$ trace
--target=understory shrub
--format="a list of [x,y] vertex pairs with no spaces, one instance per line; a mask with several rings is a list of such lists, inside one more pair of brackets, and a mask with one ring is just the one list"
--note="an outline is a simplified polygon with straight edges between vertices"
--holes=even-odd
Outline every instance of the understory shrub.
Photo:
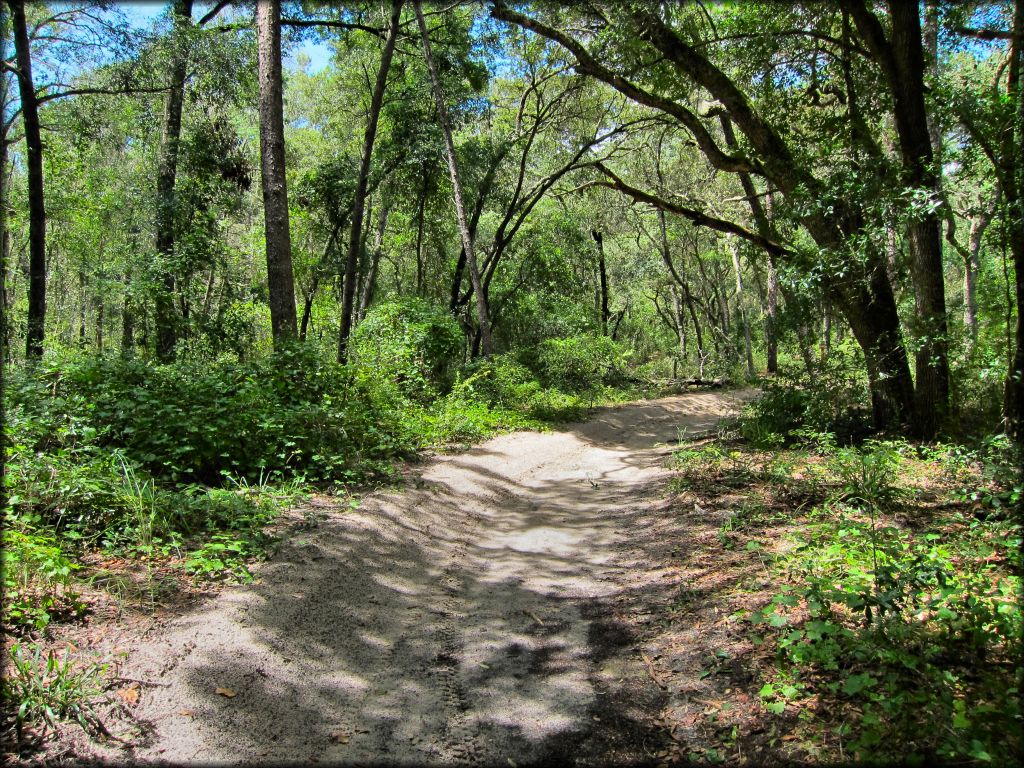
[[795,429],[807,429],[834,434],[841,444],[865,435],[870,431],[870,397],[861,353],[854,343],[846,340],[810,374],[803,368],[791,365],[781,366],[777,375],[761,382],[762,395],[744,408],[741,418],[741,435],[755,445],[770,447],[786,440]]
[[536,373],[542,385],[570,393],[592,392],[602,386],[620,382],[623,378],[627,353],[620,345],[606,336],[578,335],[569,337],[544,340],[530,353],[525,355],[524,360]]
[[773,636],[781,664],[760,690],[765,709],[780,715],[790,703],[799,705],[813,700],[825,706],[840,742],[857,760],[960,761],[1011,763],[1021,754],[1019,695],[1024,678],[1024,615],[1021,608],[1022,527],[1015,518],[980,518],[962,513],[911,528],[899,527],[888,514],[905,505],[909,491],[899,485],[907,458],[915,453],[906,443],[869,441],[859,448],[832,449],[826,459],[833,485],[827,501],[813,508],[777,567],[788,583],[767,605],[749,616],[755,631]]
[[[24,452],[41,453],[56,461],[67,451],[87,467],[97,448],[122,450],[129,461],[161,480],[218,484],[226,473],[254,482],[269,475],[298,476],[319,480],[344,480],[404,450],[398,419],[374,399],[374,391],[337,364],[325,361],[306,348],[296,347],[252,362],[187,360],[167,365],[110,357],[62,361],[33,374],[24,374],[9,387],[8,407],[12,422],[32,426],[18,440]],[[86,493],[102,490],[83,488]]]
[[457,322],[448,310],[420,298],[408,298],[373,306],[353,332],[351,342],[351,357],[359,378],[368,380],[380,386],[385,382],[392,384],[403,396],[426,404],[438,395],[448,392],[453,383],[458,365],[463,356],[464,340]]

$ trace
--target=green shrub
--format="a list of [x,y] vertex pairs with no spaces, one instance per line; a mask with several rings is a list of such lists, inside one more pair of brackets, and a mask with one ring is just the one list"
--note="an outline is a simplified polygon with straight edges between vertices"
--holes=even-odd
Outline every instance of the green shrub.
[[203,362],[186,360],[166,366],[116,358],[62,361],[35,375],[26,374],[9,395],[9,408],[19,422],[37,424],[18,440],[26,454],[42,452],[57,462],[64,452],[75,452],[74,460],[88,459],[95,447],[121,449],[132,464],[165,481],[218,484],[225,473],[252,481],[272,475],[334,481],[350,479],[409,449],[397,419],[368,383],[354,378],[344,367],[322,360],[308,348],[297,347],[243,364],[224,360]]
[[423,299],[413,298],[384,303],[373,307],[352,334],[351,357],[360,377],[373,383],[390,382],[406,397],[426,404],[439,394],[447,392],[453,383],[457,366],[463,355],[463,335],[450,312]]
[[870,428],[870,397],[860,351],[851,343],[843,343],[809,377],[805,369],[794,366],[782,366],[777,376],[762,382],[762,395],[744,408],[741,417],[741,435],[760,447],[774,447],[798,428],[833,433],[842,443],[867,434]]
[[77,593],[71,588],[71,575],[79,567],[72,562],[53,535],[31,529],[17,523],[9,517],[5,522],[2,538],[3,548],[2,558],[4,593],[3,624],[21,629],[41,629],[47,625],[56,611],[79,613],[82,609]]
[[591,392],[604,385],[621,381],[627,354],[614,340],[603,336],[579,335],[565,338],[548,339],[540,343],[530,356],[533,367],[543,385],[571,393]]
[[[1018,555],[1014,573],[994,569],[992,558],[1012,561],[1021,544],[1020,526],[1006,526],[995,537],[990,526],[955,538],[934,531],[913,536],[892,526],[879,526],[848,513],[842,505],[820,509],[798,545],[781,563],[795,583],[750,617],[756,626],[775,635],[781,656],[788,663],[778,677],[767,682],[761,692],[767,709],[781,714],[786,701],[815,696],[842,710],[841,736],[856,759],[962,760],[1011,762],[1021,749],[1019,726],[1023,623]],[[1012,689],[1007,690],[1007,670],[1016,670]]]

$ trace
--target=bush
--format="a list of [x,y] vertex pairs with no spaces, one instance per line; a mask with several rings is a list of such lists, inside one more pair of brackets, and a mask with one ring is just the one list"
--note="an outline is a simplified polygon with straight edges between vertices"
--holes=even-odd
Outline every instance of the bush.
[[364,381],[353,381],[345,367],[319,359],[309,348],[297,347],[251,362],[216,361],[201,363],[187,360],[167,365],[154,365],[142,361],[107,358],[63,362],[23,379],[10,390],[9,408],[16,421],[38,424],[19,439],[26,453],[45,453],[54,462],[70,451],[76,460],[89,459],[97,447],[122,449],[130,463],[165,481],[219,484],[227,474],[255,482],[270,476],[299,476],[319,480],[348,480],[406,449],[398,421]]
[[741,432],[744,438],[758,446],[772,447],[798,429],[833,433],[841,444],[868,433],[870,429],[870,396],[860,352],[852,342],[844,342],[833,354],[819,365],[810,377],[804,369],[793,366],[782,366],[777,376],[762,383],[762,395],[744,408],[741,418]]
[[403,396],[424,404],[451,389],[458,363],[463,357],[463,336],[456,321],[448,311],[423,299],[414,298],[389,302],[373,307],[351,335],[351,358],[360,378],[378,384],[383,381],[391,382]]
[[604,385],[618,383],[624,378],[623,368],[627,357],[626,352],[612,339],[602,336],[580,335],[565,338],[549,339],[540,343],[527,362],[531,363],[543,385],[571,393],[592,392]]

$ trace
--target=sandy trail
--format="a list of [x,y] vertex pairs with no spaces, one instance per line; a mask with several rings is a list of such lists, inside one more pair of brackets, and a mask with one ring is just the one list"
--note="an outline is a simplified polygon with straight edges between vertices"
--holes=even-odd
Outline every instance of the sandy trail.
[[[647,762],[664,739],[652,722],[663,703],[662,693],[646,672],[630,632],[613,618],[612,603],[644,582],[645,557],[636,535],[663,491],[664,459],[681,428],[695,433],[710,428],[743,397],[737,394],[698,393],[605,409],[590,421],[547,434],[518,433],[496,438],[461,455],[436,458],[418,468],[409,489],[369,495],[357,510],[335,510],[314,530],[294,534],[257,573],[256,583],[234,588],[162,629],[133,652],[121,674],[159,684],[146,687],[134,714],[149,732],[125,757],[138,761],[255,763],[454,764],[523,765],[557,761],[591,764]],[[232,699],[217,693],[218,687],[236,692]]]

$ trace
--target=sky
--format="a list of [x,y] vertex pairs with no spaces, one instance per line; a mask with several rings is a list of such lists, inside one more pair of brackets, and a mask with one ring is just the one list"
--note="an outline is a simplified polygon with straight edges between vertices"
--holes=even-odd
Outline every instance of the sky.
[[[146,29],[169,7],[169,3],[157,0],[136,0],[132,2],[123,2],[118,5],[133,26]],[[303,54],[310,59],[309,69],[313,72],[319,71],[330,64],[332,53],[328,45],[310,41],[305,41],[291,49],[285,59],[284,64],[287,69],[297,69],[298,54]],[[197,18],[210,7],[211,3],[197,3],[193,16]]]

